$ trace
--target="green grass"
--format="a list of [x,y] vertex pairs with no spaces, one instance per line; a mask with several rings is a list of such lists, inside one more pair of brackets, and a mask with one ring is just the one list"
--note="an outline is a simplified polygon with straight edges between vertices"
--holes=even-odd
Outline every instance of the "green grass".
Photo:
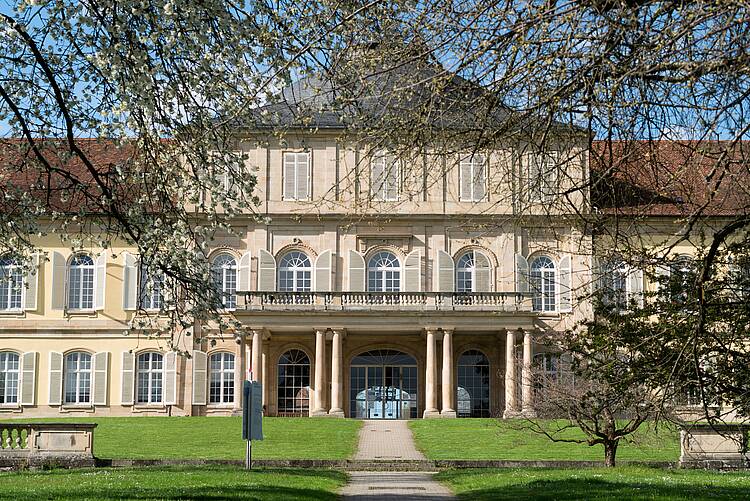
[[[241,417],[115,417],[109,418],[55,418],[47,421],[97,422],[98,426],[94,434],[94,452],[98,458],[129,459],[243,459],[245,455],[245,443],[241,438]],[[277,418],[263,418],[264,441],[253,442],[253,459],[346,459],[355,452],[361,421],[344,419]]]
[[[604,460],[603,446],[589,446],[580,444],[564,443],[555,443],[543,436],[522,428],[523,421],[504,421],[493,419],[456,419],[454,420],[416,420],[408,422],[418,447],[430,459],[511,460]],[[634,437],[634,443],[620,443],[617,454],[617,460],[662,461],[677,461],[680,453],[679,440],[679,432],[673,428],[659,427],[658,434],[644,426]],[[581,431],[569,430],[570,436],[582,437]]]
[[194,468],[176,467],[172,468],[151,468],[59,470],[36,472],[0,473],[0,481],[4,486],[0,493],[0,499],[63,499],[86,500],[123,499],[248,499],[281,500],[295,499],[304,500],[335,500],[335,492],[346,482],[347,476],[341,472],[314,470],[255,470],[248,472],[239,468],[225,467],[208,467]]
[[620,467],[612,469],[599,468],[581,469],[494,469],[452,470],[439,473],[436,479],[444,483],[462,499],[481,500],[513,500],[530,499],[562,501],[584,499],[611,500],[675,500],[690,499],[694,501],[703,499],[720,500],[746,500],[750,492],[750,474],[741,472],[726,473],[695,470],[667,470],[632,467]]

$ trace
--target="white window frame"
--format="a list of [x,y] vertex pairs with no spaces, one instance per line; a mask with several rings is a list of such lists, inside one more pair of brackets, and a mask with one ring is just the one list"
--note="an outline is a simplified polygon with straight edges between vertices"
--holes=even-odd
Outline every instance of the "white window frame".
[[[135,376],[136,380],[135,389],[135,405],[153,405],[160,406],[164,405],[164,385],[166,381],[164,355],[158,352],[149,351],[140,353],[136,356],[135,367]],[[141,400],[141,374],[146,374],[146,380],[147,400]],[[154,383],[159,378],[160,386],[160,390],[158,394],[158,399],[153,395]],[[140,365],[141,357],[148,357],[148,368],[142,369]],[[161,367],[154,368],[155,363],[154,355],[158,356]]]
[[146,311],[160,311],[164,306],[164,277],[160,274],[152,274],[146,265],[141,264],[139,268],[138,297],[139,306]]
[[[372,254],[367,261],[367,292],[400,292],[403,284],[402,275],[402,264],[398,257],[394,252],[387,250],[381,250]],[[387,254],[393,257],[398,266],[373,266],[374,260],[383,254]],[[373,287],[375,281],[371,280],[371,273],[375,273],[380,278],[381,286],[379,289]],[[390,276],[391,282],[397,282],[398,286],[397,288],[389,290],[387,284],[388,273],[395,274]]]
[[[456,292],[463,293],[476,292],[476,279],[475,275],[476,263],[474,255],[474,251],[469,251],[460,255],[456,262],[455,277],[456,283],[455,281]],[[462,290],[461,285],[462,280],[459,274],[464,273],[469,274],[469,278],[471,285],[471,290]],[[467,256],[470,256],[471,267],[462,267],[460,266],[462,262]]]
[[[0,297],[0,311],[7,312],[18,312],[23,311],[25,295],[25,279],[22,268],[15,257],[7,256],[0,259],[0,280],[3,280],[0,284],[0,289],[3,293],[3,297]],[[16,298],[18,302],[17,308],[11,305]]]
[[[528,153],[526,156],[526,165],[524,166],[526,173],[526,181],[527,201],[533,203],[545,203],[554,201],[558,193],[559,183],[559,169],[560,151],[547,151],[545,152]],[[536,176],[531,167],[535,165]],[[552,179],[548,179],[547,174],[552,174]]]
[[[557,313],[559,306],[558,292],[559,294],[558,279],[559,271],[557,263],[550,256],[544,255],[537,255],[530,260],[529,265],[529,284],[532,294],[533,292],[532,303],[533,311],[544,313]],[[537,270],[535,270],[536,264],[543,260],[547,260],[553,267],[538,268],[540,276],[536,276]],[[541,301],[541,308],[536,307],[537,301]],[[539,287],[536,287],[536,280],[539,280]],[[552,291],[547,290],[551,285]]]
[[[77,405],[86,406],[93,406],[93,354],[82,351],[65,353],[63,361],[63,405],[68,406],[73,406]],[[69,376],[71,373],[75,374],[75,398],[72,402],[68,400],[69,388]],[[87,373],[88,375],[88,381],[87,385],[88,395],[88,400],[83,401],[82,397],[84,386],[83,382]],[[81,368],[83,358],[88,357],[88,368]],[[75,355],[75,360],[71,359]]]
[[[67,309],[70,311],[94,311],[96,300],[96,261],[88,254],[75,254],[71,258],[67,268],[67,276],[66,299]],[[85,288],[84,273],[90,270],[91,293],[90,297],[91,301],[91,306],[83,305],[83,302]],[[79,300],[77,304],[72,304],[72,293],[74,286],[77,290]],[[91,262],[86,264],[78,264],[77,260],[83,257],[87,258]],[[77,280],[77,285],[73,280]]]
[[[20,395],[21,389],[20,385],[21,367],[21,357],[18,353],[11,351],[0,351],[0,374],[2,374],[2,380],[3,402],[0,402],[0,406],[7,407],[17,407],[20,403]],[[8,399],[8,389],[16,389],[14,394],[15,400],[11,402]],[[15,369],[9,367],[10,357],[15,357]],[[15,388],[13,386],[9,380],[8,375],[15,375]]]
[[[308,151],[285,151],[282,155],[282,199],[285,201],[307,201],[311,199],[311,186],[312,182],[311,169],[311,153]],[[286,193],[287,159],[288,156],[294,156],[294,173],[295,177],[294,184],[294,193],[290,194]],[[307,177],[306,196],[301,197],[299,191],[299,169],[302,164],[307,171]],[[304,164],[300,162],[300,156],[305,156]]]
[[[221,253],[214,257],[211,262],[211,275],[214,287],[220,288],[221,298],[221,307],[227,311],[233,311],[236,307],[236,291],[238,276],[238,269],[237,260],[233,255],[226,253]],[[234,287],[229,287],[229,273],[233,273],[233,281]],[[228,259],[232,260],[232,265],[227,262],[219,264],[217,262],[221,259]],[[220,272],[220,281],[216,279]]]
[[[234,403],[234,395],[236,391],[235,384],[236,356],[232,353],[228,352],[215,352],[209,355],[208,366],[209,375],[208,380],[208,400],[210,405],[228,405]],[[216,376],[218,376],[219,388],[219,400],[214,400],[211,388],[213,381]],[[215,357],[220,357],[218,370],[214,369],[212,362]],[[225,391],[230,381],[232,385],[232,391],[226,396]],[[227,368],[227,361],[230,357],[232,361],[232,368]]]
[[[372,200],[390,202],[399,201],[401,192],[401,161],[385,152],[378,152],[371,158],[370,175],[370,191]],[[382,180],[377,180],[374,176],[374,168],[375,163],[382,163]],[[396,183],[395,188],[388,182],[391,180],[390,169],[395,169],[395,175]],[[388,196],[391,191],[395,192],[395,196]]]
[[[281,292],[309,292],[312,290],[313,268],[312,261],[308,255],[304,252],[299,250],[291,250],[283,255],[279,260],[277,275],[278,290]],[[289,266],[285,265],[285,261],[293,255],[300,256],[307,260],[308,266],[303,266],[297,265]],[[292,288],[283,288],[282,285],[286,280],[282,280],[282,273],[292,273]],[[306,282],[309,282],[309,286],[300,285]]]
[[[479,153],[465,156],[460,160],[459,171],[459,199],[463,202],[479,202],[488,200],[488,164],[486,155]],[[471,178],[469,186],[471,194],[466,200],[463,197],[463,166],[468,165],[471,172]],[[483,194],[480,198],[475,191],[476,186],[474,180],[478,166],[482,166],[483,177],[482,181],[483,187]]]

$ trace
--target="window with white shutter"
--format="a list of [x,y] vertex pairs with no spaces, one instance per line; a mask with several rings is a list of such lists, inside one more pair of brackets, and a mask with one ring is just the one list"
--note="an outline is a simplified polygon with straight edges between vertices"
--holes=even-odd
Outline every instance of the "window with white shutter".
[[373,200],[384,201],[398,201],[399,197],[401,181],[400,162],[391,155],[380,153],[372,158],[371,165],[371,195]]
[[487,172],[485,155],[480,154],[476,154],[462,158],[460,164],[460,200],[465,201],[476,202],[485,200],[487,195]]
[[307,152],[286,152],[283,156],[283,200],[308,200],[310,191],[310,154]]
[[558,193],[558,168],[559,154],[555,151],[530,154],[526,155],[527,185],[528,201],[542,203],[552,201]]

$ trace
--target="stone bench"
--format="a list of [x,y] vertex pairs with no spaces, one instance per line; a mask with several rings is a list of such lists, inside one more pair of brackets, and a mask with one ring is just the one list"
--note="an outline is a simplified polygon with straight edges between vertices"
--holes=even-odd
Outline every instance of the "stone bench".
[[33,467],[48,466],[71,467],[94,466],[95,462],[93,447],[94,428],[98,425],[93,423],[24,423],[6,422],[0,424],[0,466],[7,467]]
[[696,423],[681,427],[681,448],[680,465],[684,467],[703,468],[745,468],[750,466],[750,458],[747,453],[748,437],[748,427],[743,425]]

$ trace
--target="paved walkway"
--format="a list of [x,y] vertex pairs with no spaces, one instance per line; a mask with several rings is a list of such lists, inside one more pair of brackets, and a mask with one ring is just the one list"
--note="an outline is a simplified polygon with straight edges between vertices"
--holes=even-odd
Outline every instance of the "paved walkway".
[[397,420],[368,420],[363,423],[359,436],[359,443],[355,460],[422,460],[426,459],[424,455],[416,449],[411,432],[407,425],[407,421]]
[[[444,501],[454,499],[450,491],[432,478],[433,473],[425,472],[407,472],[364,471],[360,472],[350,472],[350,481],[341,491],[342,499],[359,501],[394,500]],[[355,459],[382,461],[424,460],[426,458],[416,448],[406,421],[373,420],[364,422],[360,432],[358,449]]]

